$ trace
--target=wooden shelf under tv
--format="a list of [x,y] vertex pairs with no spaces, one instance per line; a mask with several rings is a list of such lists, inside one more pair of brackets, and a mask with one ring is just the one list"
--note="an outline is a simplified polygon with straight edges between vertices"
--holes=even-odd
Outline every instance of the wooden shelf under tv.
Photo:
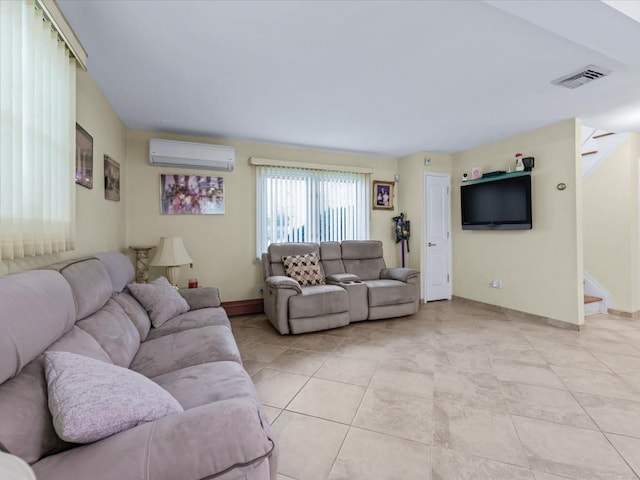
[[531,175],[531,171],[516,171],[518,172],[513,172],[501,174],[484,178],[484,177],[478,179],[470,180],[465,181],[461,183],[462,185],[482,183],[487,182],[499,180],[507,178],[517,177]]

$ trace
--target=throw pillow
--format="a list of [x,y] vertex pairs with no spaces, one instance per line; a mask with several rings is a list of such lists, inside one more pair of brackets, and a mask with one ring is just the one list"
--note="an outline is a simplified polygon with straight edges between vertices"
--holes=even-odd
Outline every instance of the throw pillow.
[[128,288],[131,293],[145,309],[148,313],[153,326],[157,328],[170,319],[189,310],[189,306],[187,302],[169,282],[164,276],[159,278],[147,284],[133,283],[128,285]]
[[315,285],[322,285],[326,283],[321,269],[317,253],[309,253],[311,254],[285,256],[282,258],[286,275],[295,280],[302,286]]
[[90,443],[150,421],[184,411],[177,400],[161,387],[147,378],[128,369],[72,353],[48,351],[44,353],[45,375],[48,387],[48,403],[56,433],[63,440],[74,443]]

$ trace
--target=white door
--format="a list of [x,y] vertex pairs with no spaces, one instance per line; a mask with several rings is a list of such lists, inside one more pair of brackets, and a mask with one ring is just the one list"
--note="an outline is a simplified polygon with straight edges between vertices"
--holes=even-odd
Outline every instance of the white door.
[[450,232],[451,216],[450,175],[425,174],[425,245],[423,246],[426,250],[424,270],[425,274],[425,301],[450,299],[452,294],[450,273],[451,267],[451,243]]

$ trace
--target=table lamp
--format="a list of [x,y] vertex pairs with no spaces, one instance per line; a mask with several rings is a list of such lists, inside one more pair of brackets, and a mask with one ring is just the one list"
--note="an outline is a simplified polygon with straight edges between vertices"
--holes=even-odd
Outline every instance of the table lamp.
[[162,237],[159,244],[155,255],[149,264],[156,266],[166,266],[166,276],[171,285],[177,288],[177,283],[179,276],[181,265],[194,263],[186,250],[183,241],[182,237]]

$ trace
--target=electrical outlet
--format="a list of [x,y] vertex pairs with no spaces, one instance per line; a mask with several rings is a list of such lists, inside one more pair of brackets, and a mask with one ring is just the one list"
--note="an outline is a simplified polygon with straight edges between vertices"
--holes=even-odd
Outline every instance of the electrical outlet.
[[490,284],[492,288],[502,289],[502,281],[498,279],[493,279]]

